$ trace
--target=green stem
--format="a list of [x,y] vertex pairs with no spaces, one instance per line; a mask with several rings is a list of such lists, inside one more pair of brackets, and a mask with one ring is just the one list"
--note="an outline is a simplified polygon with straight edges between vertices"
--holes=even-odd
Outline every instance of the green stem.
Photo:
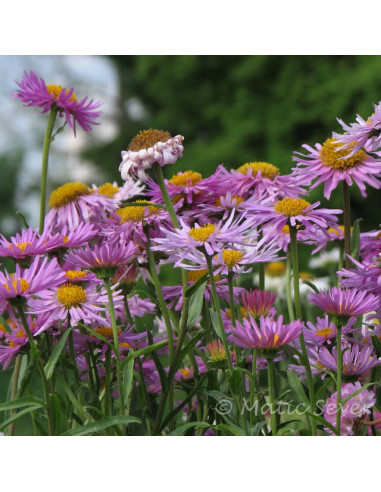
[[105,377],[105,411],[106,415],[111,416],[112,416],[112,409],[111,386],[111,353],[110,348],[107,348],[105,356],[105,368],[106,372]]
[[345,264],[345,268],[350,268],[351,264],[351,260],[346,256],[351,254],[351,217],[350,198],[350,194],[349,187],[346,181],[342,181],[342,197],[343,201],[344,223],[344,246],[345,258],[344,262]]
[[226,353],[227,360],[230,371],[233,371],[233,367],[230,355],[230,351],[228,342],[221,315],[221,310],[215,282],[213,269],[212,264],[212,257],[205,252],[205,256],[207,263],[209,275],[209,279],[212,289],[212,296],[214,307],[216,313],[221,335],[224,346]]
[[289,249],[287,250],[286,271],[286,291],[287,305],[289,317],[290,322],[294,321],[295,319],[291,293],[291,254]]
[[[250,408],[251,410],[252,409],[254,404],[256,393],[256,385],[257,387],[256,381],[257,377],[256,372],[256,366],[257,362],[258,350],[257,349],[253,349],[252,354],[252,369],[250,383],[250,394],[249,398],[250,404]],[[252,426],[254,419],[254,411],[250,410],[250,423]]]
[[274,362],[273,358],[267,358],[268,375],[269,395],[270,406],[271,420],[271,424],[272,436],[276,436],[277,432],[276,414],[275,395],[274,372]]
[[37,347],[37,343],[34,339],[29,327],[23,308],[19,305],[17,308],[31,348],[31,355],[35,358],[37,367],[39,371],[43,387],[48,421],[48,431],[50,436],[54,435],[54,430],[52,418],[52,412],[50,400],[49,395],[48,384],[42,364],[39,351]]
[[122,373],[119,346],[118,335],[116,321],[114,304],[110,282],[110,278],[105,278],[104,282],[108,297],[108,309],[110,316],[112,325],[113,339],[113,345],[115,357],[117,378],[119,392],[120,414],[125,416],[124,388],[123,390]]
[[129,310],[128,300],[127,296],[124,296],[124,304],[126,312],[127,319],[130,324],[132,325],[134,322],[133,317],[132,317],[130,309]]
[[[290,225],[290,233],[291,249],[293,273],[294,296],[296,319],[302,320],[301,306],[299,284],[299,269],[297,245],[297,232],[296,227]],[[304,362],[301,361],[306,370],[307,382],[309,393],[311,413],[314,413],[316,408],[315,395],[313,382],[311,368],[307,352],[304,336],[302,331],[299,338]],[[317,432],[315,419],[311,418],[311,432],[314,437]]]
[[151,249],[151,243],[149,235],[149,231],[147,229],[146,234],[147,240],[146,245],[146,249],[148,258],[150,274],[152,282],[154,285],[161,313],[162,313],[166,327],[168,340],[169,358],[170,363],[172,363],[174,349],[173,340],[173,336],[172,327],[169,314],[162,292],[162,288],[160,282],[159,277],[156,270],[156,265],[153,253]]
[[341,338],[341,330],[342,330],[341,326],[337,326],[336,331],[336,338],[337,360],[337,406],[336,419],[337,435],[340,436],[340,431],[341,409],[341,397],[342,365],[342,361]]
[[[22,355],[18,354],[16,358],[15,367],[14,367],[12,383],[11,398],[12,402],[15,398],[17,391],[19,374],[20,372],[21,363]],[[9,436],[13,436],[14,435],[15,423],[17,422],[12,422],[9,429]],[[11,416],[15,415],[12,411]]]
[[43,146],[41,181],[40,211],[39,231],[40,235],[44,229],[44,224],[46,205],[46,190],[48,167],[49,153],[53,129],[57,113],[57,108],[53,105],[50,111],[48,122],[45,134]]
[[233,291],[233,272],[229,268],[228,275],[228,279],[229,299],[230,308],[231,322],[233,327],[235,328],[236,324],[236,319],[234,298]]
[[259,288],[260,290],[264,290],[265,288],[265,263],[260,262],[259,264],[258,262],[259,272]]

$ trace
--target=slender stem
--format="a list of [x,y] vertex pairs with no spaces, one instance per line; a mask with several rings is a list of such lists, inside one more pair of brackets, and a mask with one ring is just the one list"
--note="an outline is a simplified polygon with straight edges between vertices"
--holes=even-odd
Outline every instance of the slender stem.
[[229,295],[230,313],[232,326],[235,327],[236,325],[236,320],[235,307],[233,291],[233,272],[229,268],[228,275],[228,283]]
[[221,310],[215,282],[211,256],[204,252],[207,263],[209,275],[209,280],[211,284],[212,290],[212,295],[214,307],[216,313],[221,335],[223,343],[225,348],[229,369],[233,372],[233,367],[230,355],[229,345],[228,342],[221,315]]
[[[12,402],[15,398],[17,391],[19,374],[20,372],[21,363],[22,355],[18,354],[16,358],[15,367],[14,367],[12,383],[11,398]],[[9,429],[9,436],[13,436],[14,435],[15,423],[17,422],[12,422]],[[15,415],[12,411],[11,416]]]
[[[250,383],[250,394],[249,398],[250,404],[250,408],[252,409],[253,408],[256,392],[256,385],[257,387],[256,381],[257,377],[256,372],[256,366],[257,362],[258,350],[257,349],[253,349],[252,356],[252,369]],[[254,416],[254,412],[251,410],[250,416],[250,422],[251,426],[253,424]]]
[[291,254],[289,249],[289,247],[287,251],[286,270],[286,291],[287,305],[289,317],[290,322],[294,321],[295,319],[291,293]]
[[342,195],[343,201],[344,223],[344,236],[345,268],[350,268],[351,264],[351,260],[349,259],[347,255],[351,255],[351,217],[350,198],[350,194],[349,187],[346,181],[342,181]]
[[337,325],[336,332],[336,338],[337,360],[337,406],[336,419],[337,435],[340,436],[340,431],[341,409],[341,392],[342,370],[342,361],[341,338],[341,333],[342,327]]
[[110,282],[110,278],[106,278],[104,281],[108,297],[108,309],[110,316],[112,325],[113,339],[113,345],[115,357],[117,378],[119,392],[120,412],[121,415],[125,415],[125,410],[124,393],[122,381],[122,376],[120,354],[115,312],[114,304]]
[[128,300],[127,296],[124,296],[124,304],[126,312],[127,319],[130,324],[132,325],[134,322],[134,320],[131,314],[131,312],[129,308],[128,301]]
[[52,412],[50,399],[49,395],[48,384],[42,364],[38,348],[30,329],[23,309],[20,305],[17,308],[31,348],[31,353],[32,357],[35,357],[36,362],[40,375],[43,386],[46,408],[47,415],[48,421],[48,427],[49,435],[54,435],[54,430],[52,418]]
[[[296,227],[290,225],[290,233],[291,249],[293,273],[294,297],[296,318],[302,320],[301,306],[299,284],[299,269],[297,245],[297,232]],[[299,338],[302,353],[304,361],[304,363],[301,361],[306,370],[307,382],[309,393],[311,413],[314,413],[316,408],[315,395],[313,382],[311,369],[303,333],[302,331]],[[315,418],[311,418],[311,433],[315,436],[317,431]]]
[[168,340],[169,360],[171,364],[173,357],[174,346],[173,343],[173,336],[172,327],[168,311],[162,292],[162,288],[160,282],[159,277],[156,270],[156,265],[152,250],[151,249],[151,243],[149,235],[149,231],[146,231],[147,242],[146,243],[146,249],[148,258],[151,280],[154,285],[160,309],[163,316],[166,327]]
[[276,436],[277,432],[276,414],[275,395],[274,372],[274,362],[273,358],[267,358],[268,375],[269,395],[270,406],[271,420],[271,424],[272,436]]
[[50,111],[48,122],[45,134],[43,146],[42,166],[41,177],[41,185],[40,208],[40,212],[39,231],[40,235],[44,229],[44,224],[46,204],[46,190],[48,167],[49,153],[53,129],[57,113],[57,108],[53,106]]
[[105,367],[106,371],[105,378],[105,414],[111,416],[112,414],[112,409],[111,386],[111,353],[110,348],[107,348],[105,356]]
[[259,274],[259,288],[260,290],[264,290],[265,288],[265,263],[260,262],[259,264],[258,262]]

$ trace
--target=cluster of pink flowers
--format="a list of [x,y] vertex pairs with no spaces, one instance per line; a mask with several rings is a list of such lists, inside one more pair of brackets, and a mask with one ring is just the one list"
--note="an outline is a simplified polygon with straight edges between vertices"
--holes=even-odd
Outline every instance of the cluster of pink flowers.
[[[151,416],[155,395],[159,398],[159,417],[170,391],[181,397],[185,390],[190,396],[176,407],[186,421],[204,412],[214,426],[212,417],[204,410],[210,399],[196,389],[208,375],[208,390],[216,390],[217,380],[228,392],[241,379],[243,388],[252,398],[258,394],[256,371],[268,369],[268,387],[272,396],[273,362],[280,368],[295,371],[301,379],[325,378],[339,372],[344,379],[340,400],[359,390],[381,361],[373,342],[380,340],[381,300],[380,261],[381,233],[377,231],[360,235],[360,259],[351,258],[353,267],[339,270],[340,285],[310,294],[301,300],[310,313],[308,321],[301,318],[294,239],[315,248],[311,253],[324,252],[328,245],[344,242],[344,228],[337,222],[342,210],[320,207],[320,202],[310,203],[306,198],[311,189],[324,182],[324,195],[328,199],[341,180],[349,186],[356,184],[365,197],[365,185],[381,188],[381,158],[372,152],[380,145],[381,109],[377,105],[374,116],[345,128],[345,136],[336,135],[314,148],[304,144],[308,155],[296,154],[297,166],[284,176],[274,164],[259,161],[245,163],[230,171],[221,164],[210,177],[191,170],[174,173],[170,179],[163,179],[161,167],[174,164],[182,156],[184,137],[159,130],[144,130],[131,140],[127,149],[121,152],[120,172],[125,184],[109,183],[100,186],[76,182],[63,184],[51,193],[43,233],[29,227],[9,238],[0,234],[0,257],[14,260],[14,268],[0,271],[0,309],[4,323],[0,323],[0,362],[5,370],[18,354],[27,354],[35,340],[45,346],[56,345],[68,329],[70,336],[63,352],[72,358],[81,380],[111,392],[123,412],[121,365],[136,350],[134,386],[145,403],[147,421]],[[32,72],[24,76],[14,97],[45,112],[55,110],[75,130],[76,122],[88,132],[99,115],[97,102],[76,99],[73,90],[46,84]],[[375,403],[374,392],[363,389],[344,404],[341,416],[341,432],[349,436]],[[294,293],[284,284],[288,296],[276,295],[266,284],[266,270],[275,266],[286,269],[291,282],[291,252],[294,280]],[[324,418],[335,427],[336,421],[329,407],[337,405],[337,393],[331,394],[324,408]],[[159,274],[170,265],[174,271],[172,285],[160,285]],[[225,369],[240,375],[224,379]],[[101,410],[111,413],[108,399]],[[163,342],[157,350],[151,348],[156,342]],[[152,419],[156,432],[160,423]]]

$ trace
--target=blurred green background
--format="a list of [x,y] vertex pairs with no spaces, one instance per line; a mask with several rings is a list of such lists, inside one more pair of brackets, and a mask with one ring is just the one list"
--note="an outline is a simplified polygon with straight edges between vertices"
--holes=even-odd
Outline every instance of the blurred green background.
[[[10,146],[11,134],[0,142],[0,231],[8,235],[22,226],[14,216],[19,209],[36,225],[33,210],[39,203],[29,199],[35,195],[38,201],[39,167],[43,134],[48,116],[40,115],[37,108],[23,108],[19,100],[9,98],[16,89],[15,79],[20,80],[24,70],[33,70],[47,82],[73,87],[82,99],[86,94],[95,99],[103,97],[105,118],[89,137],[79,134],[75,140],[69,129],[65,129],[65,141],[58,136],[52,147],[49,177],[49,192],[65,180],[87,180],[88,184],[116,180],[121,182],[118,170],[121,150],[125,149],[133,136],[144,128],[157,128],[184,135],[184,157],[175,164],[164,169],[167,178],[176,172],[193,169],[208,177],[221,162],[228,168],[237,167],[248,161],[265,161],[275,164],[285,175],[291,171],[293,151],[301,151],[301,144],[321,143],[335,131],[342,130],[335,118],[340,117],[347,123],[355,121],[356,112],[365,118],[374,112],[372,105],[381,99],[381,56],[189,56],[167,56],[53,57],[47,56],[15,57],[0,57],[1,96],[7,104],[2,104],[1,131],[19,132]],[[368,187],[368,199],[364,201],[357,190],[353,190],[353,219],[363,217],[362,230],[378,229],[380,204],[378,191]],[[0,401],[5,399],[8,373],[0,373]],[[337,188],[328,206],[341,209],[341,193]],[[321,186],[310,195],[310,201],[321,200],[325,207]],[[66,174],[59,173],[65,163]],[[31,142],[35,133],[34,148]]]

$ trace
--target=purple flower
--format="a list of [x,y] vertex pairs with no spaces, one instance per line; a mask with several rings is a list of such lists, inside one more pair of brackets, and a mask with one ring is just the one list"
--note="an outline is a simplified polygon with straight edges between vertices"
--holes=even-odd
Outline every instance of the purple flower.
[[294,226],[303,225],[307,231],[316,234],[316,227],[324,230],[329,226],[334,227],[338,219],[334,216],[343,212],[337,209],[318,209],[320,202],[312,204],[303,199],[287,197],[270,206],[270,205],[257,204],[256,200],[252,199],[245,202],[245,207],[249,212],[254,214],[252,219],[256,225],[265,224],[274,226],[274,233],[281,231],[284,226],[289,225]]
[[101,111],[96,111],[102,103],[98,102],[94,103],[92,99],[90,100],[86,97],[78,101],[74,93],[74,89],[67,89],[55,84],[46,84],[43,78],[39,79],[32,70],[29,75],[25,71],[21,82],[15,81],[20,89],[11,96],[19,99],[27,106],[37,106],[42,108],[42,113],[48,112],[53,107],[57,108],[60,117],[65,116],[66,122],[71,129],[76,133],[76,122],[80,125],[85,132],[91,131],[93,125],[100,124],[95,121],[101,114]]
[[316,179],[311,189],[316,188],[320,183],[325,183],[324,190],[324,195],[328,200],[332,192],[338,185],[340,181],[345,181],[350,187],[355,183],[358,187],[363,197],[366,197],[365,183],[377,189],[381,188],[381,182],[376,178],[381,176],[381,160],[373,158],[360,149],[354,153],[349,153],[349,150],[345,150],[332,138],[326,140],[323,145],[315,144],[316,150],[308,145],[303,145],[310,153],[306,155],[296,153],[302,157],[292,157],[298,164],[294,171],[305,177],[306,180],[312,181]]
[[[342,372],[343,376],[354,376],[365,375],[374,367],[380,364],[381,362],[377,357],[372,346],[361,346],[355,343],[354,345],[344,342],[342,345]],[[318,353],[318,361],[317,365],[324,370],[327,369],[336,372],[337,370],[337,352],[336,347],[332,347],[332,354],[326,347],[322,347]]]
[[[370,409],[376,402],[375,393],[370,390],[364,389],[360,392],[351,398],[343,405],[340,420],[340,435],[347,436],[354,434],[354,426],[358,420],[370,414]],[[337,398],[337,392],[334,392],[327,400],[323,408],[324,414],[324,418],[336,428]],[[362,388],[360,382],[353,383],[343,384],[341,390],[341,398],[342,400]],[[334,434],[328,427],[323,430],[331,434]]]
[[307,300],[313,304],[318,306],[327,313],[332,315],[355,316],[362,315],[371,311],[376,310],[379,306],[379,299],[375,296],[365,291],[360,291],[356,288],[352,289],[340,289],[336,287],[332,287],[328,292],[310,293]]
[[261,316],[258,322],[250,313],[248,318],[243,318],[242,323],[236,321],[236,328],[233,327],[232,334],[229,338],[229,340],[239,346],[247,348],[272,349],[277,349],[282,346],[289,343],[298,337],[302,331],[303,323],[298,320],[292,322],[288,324],[283,324],[283,317],[281,314],[276,321],[273,317],[267,317]]
[[376,150],[381,144],[381,102],[374,106],[374,113],[365,120],[361,116],[357,115],[357,123],[352,123],[348,126],[340,119],[337,120],[342,126],[345,132],[344,134],[333,133],[333,137],[342,144],[342,148],[346,148],[350,149],[350,155],[352,155],[359,151],[361,148],[369,146],[371,150]]

